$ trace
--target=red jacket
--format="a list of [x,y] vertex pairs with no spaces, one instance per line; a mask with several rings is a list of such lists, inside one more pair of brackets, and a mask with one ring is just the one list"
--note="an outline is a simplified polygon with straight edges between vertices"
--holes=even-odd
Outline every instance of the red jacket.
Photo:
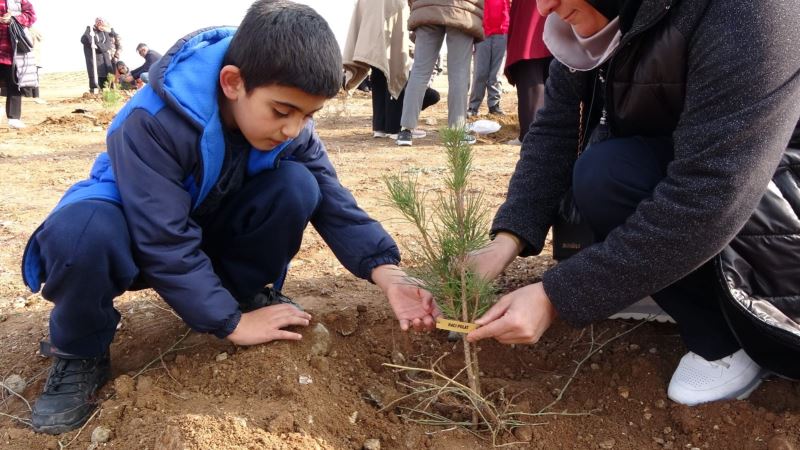
[[[13,60],[13,51],[9,36],[8,25],[0,22],[0,65],[11,65]],[[16,16],[16,20],[22,25],[26,27],[30,27],[35,22],[36,18],[34,10],[31,4],[28,0],[21,0],[21,14]],[[4,15],[8,12],[7,1],[0,0],[0,16]]]
[[492,35],[501,34],[507,34],[509,27],[509,20],[510,0],[484,0],[483,20],[484,34],[487,38]]
[[542,38],[545,20],[537,10],[536,0],[514,0],[511,7],[510,24],[508,32],[507,51],[505,71],[508,76],[508,68],[515,63],[522,60],[551,57],[551,54],[545,45]]

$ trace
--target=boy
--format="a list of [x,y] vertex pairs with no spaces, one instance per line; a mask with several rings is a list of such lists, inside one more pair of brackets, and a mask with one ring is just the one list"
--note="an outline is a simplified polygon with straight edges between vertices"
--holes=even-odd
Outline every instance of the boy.
[[35,292],[44,281],[43,296],[55,304],[50,317],[50,342],[42,351],[55,359],[43,392],[34,405],[31,421],[36,431],[56,434],[79,427],[91,414],[94,394],[110,377],[109,349],[120,315],[113,307],[113,299],[125,291],[152,286],[193,329],[225,338],[239,345],[252,345],[278,339],[300,340],[302,335],[282,329],[289,326],[306,326],[312,317],[266,284],[280,285],[288,264],[299,248],[305,226],[311,222],[346,268],[358,276],[375,282],[386,293],[403,329],[432,327],[434,310],[429,295],[397,281],[399,254],[394,242],[377,222],[368,217],[338,180],[310,119],[339,90],[341,71],[340,50],[327,23],[311,8],[286,1],[259,0],[252,5],[239,28],[206,28],[182,39],[151,69],[151,83],[139,91],[113,121],[107,136],[108,153],[99,156],[88,179],[73,186],[30,239],[22,265],[26,284]]

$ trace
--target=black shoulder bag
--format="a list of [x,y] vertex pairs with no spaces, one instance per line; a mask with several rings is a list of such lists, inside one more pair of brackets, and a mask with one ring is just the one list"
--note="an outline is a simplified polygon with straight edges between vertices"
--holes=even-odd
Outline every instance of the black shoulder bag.
[[[569,188],[560,201],[559,208],[552,229],[553,237],[552,242],[554,259],[560,261],[568,258],[594,243],[594,234],[590,226],[582,219],[575,203],[572,188]],[[578,158],[582,152],[584,139],[584,103],[581,101],[580,108],[579,134],[578,145]]]
[[25,28],[19,23],[15,17],[12,18],[8,25],[9,34],[12,45],[16,54],[24,53],[28,53],[33,50],[34,44],[26,32],[25,34]]

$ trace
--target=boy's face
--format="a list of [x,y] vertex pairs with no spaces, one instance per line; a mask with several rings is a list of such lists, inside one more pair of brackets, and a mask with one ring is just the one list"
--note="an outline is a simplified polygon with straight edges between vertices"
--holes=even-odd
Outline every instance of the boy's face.
[[281,143],[298,135],[315,113],[322,108],[327,98],[309,94],[297,88],[278,85],[263,86],[253,89],[249,94],[245,91],[244,82],[236,66],[224,66],[220,73],[220,84],[224,97],[220,106],[223,123],[228,129],[238,129],[254,148],[264,151],[269,151]]

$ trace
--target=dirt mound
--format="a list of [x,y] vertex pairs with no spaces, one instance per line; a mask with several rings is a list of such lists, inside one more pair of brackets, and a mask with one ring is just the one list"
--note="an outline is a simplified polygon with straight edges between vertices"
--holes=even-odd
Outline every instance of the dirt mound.
[[34,134],[39,134],[63,132],[96,132],[103,131],[112,121],[117,111],[107,110],[102,110],[91,112],[80,109],[78,111],[68,115],[53,116],[49,116],[34,128],[29,131]]

